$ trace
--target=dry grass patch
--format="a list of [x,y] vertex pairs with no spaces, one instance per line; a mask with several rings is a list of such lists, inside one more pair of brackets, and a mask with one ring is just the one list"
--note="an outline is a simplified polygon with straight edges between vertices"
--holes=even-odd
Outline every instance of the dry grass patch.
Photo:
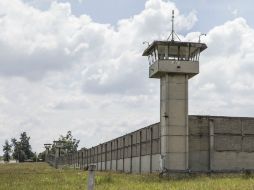
[[[173,178],[166,178],[162,179],[157,176],[159,175],[135,175],[114,173],[102,172],[96,172],[96,190],[170,190],[244,190],[254,190],[254,176],[252,175],[215,175],[209,177],[205,175],[191,176],[177,179]],[[0,164],[0,189],[7,190],[42,190],[71,190],[86,189],[87,172],[71,169],[57,170],[44,163],[29,163],[25,164]]]

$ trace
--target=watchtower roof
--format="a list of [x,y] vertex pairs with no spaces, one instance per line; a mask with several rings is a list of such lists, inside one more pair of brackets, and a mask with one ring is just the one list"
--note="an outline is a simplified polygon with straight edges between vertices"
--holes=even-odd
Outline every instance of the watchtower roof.
[[169,46],[186,47],[192,47],[196,49],[199,48],[201,52],[207,48],[207,45],[203,43],[193,42],[189,42],[173,41],[153,41],[153,43],[147,47],[144,51],[142,55],[145,56],[146,56],[150,55],[153,50],[159,45],[165,46]]

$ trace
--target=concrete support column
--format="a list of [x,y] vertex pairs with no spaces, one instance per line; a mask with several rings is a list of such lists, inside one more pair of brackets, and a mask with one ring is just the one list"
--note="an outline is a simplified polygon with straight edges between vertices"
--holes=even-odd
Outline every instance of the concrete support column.
[[110,143],[110,169],[112,172],[112,140]]
[[142,144],[141,146],[142,142],[142,139],[141,141],[142,135],[142,130],[140,130],[139,135],[139,173],[141,173],[141,166],[142,162],[141,164],[141,159],[142,153],[141,155],[142,148]]
[[102,172],[102,166],[103,160],[102,162],[103,154],[103,145],[100,145],[101,149],[101,157],[100,155],[101,159],[100,157],[101,161],[101,165],[100,169]]
[[133,167],[133,135],[131,135],[131,139],[130,148],[130,154],[131,152],[130,159],[130,173],[132,173]]
[[45,155],[48,156],[49,154],[49,148],[46,148],[46,150]]
[[164,74],[160,79],[160,88],[161,92],[160,105],[161,136],[161,143],[162,169],[175,170],[179,170],[179,171],[188,169],[188,75],[183,74],[179,75],[169,74]]
[[152,162],[153,148],[153,138],[152,140],[153,136],[153,129],[151,126],[150,131],[150,173],[152,173]]
[[85,164],[86,170],[88,167],[88,158],[87,151],[89,150],[85,150]]
[[55,153],[55,168],[58,168],[59,159],[60,155],[60,148],[56,148]]
[[118,171],[118,158],[119,160],[118,155],[118,138],[116,141],[117,145],[116,143],[116,171]]
[[214,166],[214,121],[211,119],[209,119],[209,137],[210,135],[209,142],[209,164],[208,168],[209,166],[208,170],[211,171],[213,170]]
[[125,136],[123,139],[123,159],[122,157],[123,163],[123,173],[125,170]]
[[82,151],[81,155],[82,153],[81,158],[81,165],[82,166],[79,168],[83,170],[84,166],[84,154],[82,149]]
[[74,153],[74,169],[76,169],[76,153]]
[[99,155],[98,150],[98,145],[96,148],[96,167],[98,170],[98,162],[99,164],[98,157],[98,153]]
[[45,161],[48,162],[49,149],[50,148],[46,148],[45,155]]
[[56,148],[55,152],[55,156],[56,158],[60,157],[60,148]]
[[80,162],[79,164],[80,161],[79,156],[80,158],[80,154],[81,153],[77,152],[77,168],[79,168]]
[[108,153],[107,148],[107,144],[108,143],[104,144],[105,148],[104,162],[105,165],[104,170],[107,171],[107,155]]

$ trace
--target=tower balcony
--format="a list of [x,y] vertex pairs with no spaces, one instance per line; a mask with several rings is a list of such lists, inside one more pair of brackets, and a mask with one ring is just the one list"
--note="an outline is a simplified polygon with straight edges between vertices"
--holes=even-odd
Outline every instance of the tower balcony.
[[147,56],[149,63],[149,78],[159,78],[163,75],[167,73],[176,74],[187,74],[190,78],[194,76],[199,73],[199,56],[202,51],[207,48],[206,44],[201,43],[189,42],[167,41],[154,41],[151,45],[150,44],[144,52],[143,51],[143,56]]
[[160,78],[167,73],[176,74],[188,74],[189,78],[193,77],[194,76],[199,73],[199,61],[185,61],[167,60],[156,60],[150,65],[149,70],[149,77],[152,78]]

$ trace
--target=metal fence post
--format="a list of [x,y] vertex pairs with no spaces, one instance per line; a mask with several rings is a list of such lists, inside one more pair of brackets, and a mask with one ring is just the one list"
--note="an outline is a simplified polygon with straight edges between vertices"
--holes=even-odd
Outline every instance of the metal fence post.
[[89,164],[88,171],[88,188],[86,189],[90,190],[94,190],[95,178],[95,174],[96,166],[95,164],[91,164],[90,166]]

